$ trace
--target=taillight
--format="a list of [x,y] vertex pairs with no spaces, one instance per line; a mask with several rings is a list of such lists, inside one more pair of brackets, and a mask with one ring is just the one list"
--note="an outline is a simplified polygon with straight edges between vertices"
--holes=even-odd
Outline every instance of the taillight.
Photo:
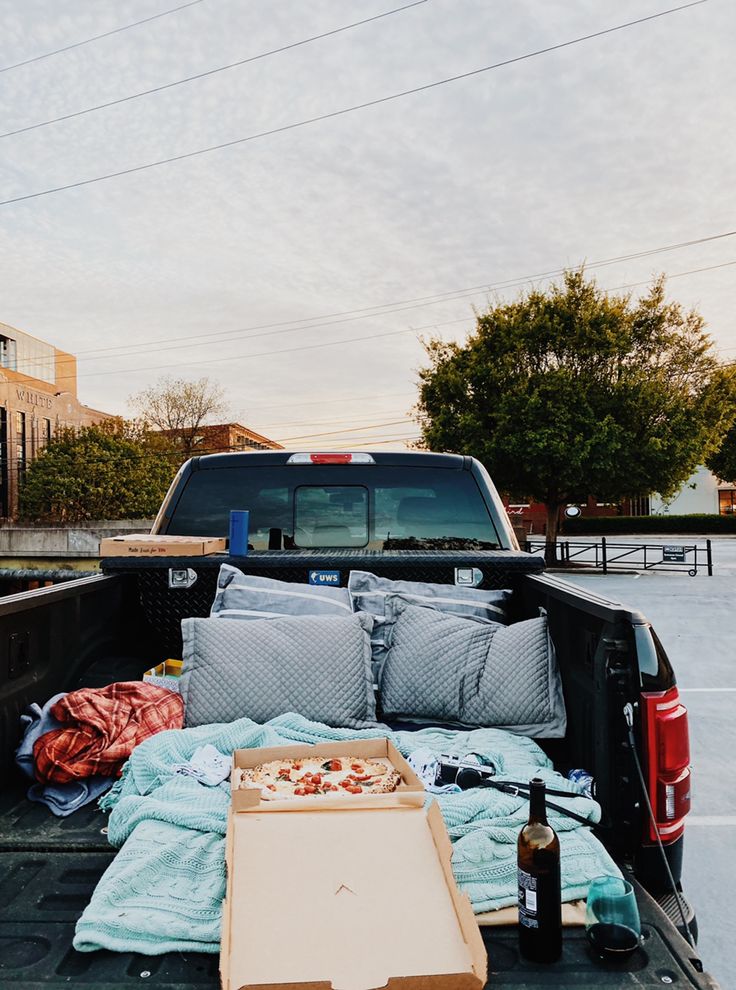
[[[691,796],[691,783],[689,737],[687,711],[681,702],[677,688],[673,687],[665,692],[642,693],[642,707],[647,781],[649,794],[662,843],[673,842],[683,834],[685,817],[690,810]],[[656,836],[650,821],[647,828],[650,840],[656,842]]]
[[374,458],[370,454],[364,453],[343,453],[339,452],[307,453],[294,453],[287,459],[287,464],[375,464]]

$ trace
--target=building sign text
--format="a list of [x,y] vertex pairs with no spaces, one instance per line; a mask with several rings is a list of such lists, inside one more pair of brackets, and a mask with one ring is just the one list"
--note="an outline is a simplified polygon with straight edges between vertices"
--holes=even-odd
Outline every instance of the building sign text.
[[48,409],[53,408],[53,398],[42,393],[34,392],[18,387],[16,391],[18,399],[30,405],[39,406]]

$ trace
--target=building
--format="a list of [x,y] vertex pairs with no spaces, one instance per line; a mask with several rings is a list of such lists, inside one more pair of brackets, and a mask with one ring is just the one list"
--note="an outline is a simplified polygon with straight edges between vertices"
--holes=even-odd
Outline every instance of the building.
[[253,450],[275,450],[284,449],[281,444],[263,436],[238,423],[230,423],[204,426],[199,432],[198,446],[205,448],[210,452],[242,451]]
[[651,496],[651,513],[657,515],[671,514],[675,515],[690,514],[720,514],[729,515],[736,512],[736,485],[722,482],[710,471],[701,465],[672,499],[664,501],[657,495]]
[[60,427],[79,427],[94,424],[113,417],[108,414],[85,406],[78,401],[76,358],[46,342],[0,322],[0,518],[13,517],[17,511],[19,486],[29,463],[55,434]]
[[[192,455],[237,451],[260,450],[277,450],[284,449],[281,444],[263,436],[238,423],[222,424],[201,426],[194,437],[192,451]],[[163,430],[164,435],[173,436],[186,431],[174,430]]]
[[[701,465],[673,498],[665,501],[657,494],[626,499],[618,503],[600,502],[591,496],[583,503],[579,503],[583,517],[669,515],[702,514],[736,514],[736,485],[721,481],[705,467]],[[533,501],[515,502],[504,497],[503,501],[518,535],[543,535],[546,530],[546,507]]]
[[[537,536],[545,534],[547,522],[545,506],[532,500],[523,502],[512,500],[504,496],[502,499],[518,536]],[[620,503],[600,502],[590,495],[585,502],[578,503],[584,517],[594,517],[620,515],[650,515],[650,499],[646,497],[635,499],[627,499]],[[560,508],[560,518],[562,519],[563,508]]]

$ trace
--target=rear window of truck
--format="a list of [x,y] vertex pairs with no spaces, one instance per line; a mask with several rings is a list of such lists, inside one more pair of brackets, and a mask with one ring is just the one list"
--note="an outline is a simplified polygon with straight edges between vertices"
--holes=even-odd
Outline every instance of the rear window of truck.
[[459,548],[472,544],[489,549],[500,546],[488,509],[475,480],[469,471],[372,465],[277,465],[198,470],[192,473],[173,510],[166,532],[173,535],[228,536],[230,509],[247,509],[250,513],[249,545],[253,550],[329,548],[398,549]]

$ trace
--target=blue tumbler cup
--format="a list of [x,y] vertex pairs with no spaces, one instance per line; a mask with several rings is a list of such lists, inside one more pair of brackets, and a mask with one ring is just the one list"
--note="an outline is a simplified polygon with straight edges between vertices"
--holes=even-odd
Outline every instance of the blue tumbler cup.
[[246,556],[248,552],[249,518],[249,510],[231,510],[230,515],[229,552],[231,556]]

